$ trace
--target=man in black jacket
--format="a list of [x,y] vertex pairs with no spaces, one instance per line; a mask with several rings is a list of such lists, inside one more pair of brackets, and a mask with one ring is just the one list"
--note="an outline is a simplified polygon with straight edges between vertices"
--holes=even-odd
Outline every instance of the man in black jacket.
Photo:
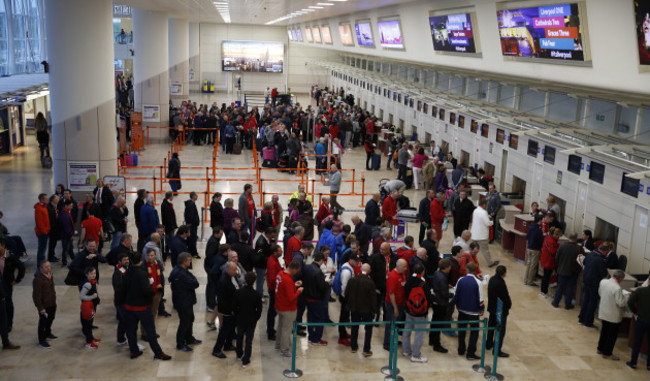
[[[327,293],[328,287],[323,273],[320,267],[323,263],[325,258],[322,252],[314,253],[313,262],[302,269],[302,278],[304,291],[302,294],[306,304],[307,310],[307,321],[310,323],[321,323],[326,321],[327,317]],[[309,326],[307,330],[309,343],[313,345],[322,346],[327,345],[327,341],[322,340],[324,326]]]
[[137,198],[134,204],[134,212],[136,228],[138,229],[137,251],[141,253],[149,237],[141,232],[140,221],[140,212],[142,207],[145,203],[145,201],[149,193],[144,189],[139,189],[137,192]]
[[[203,264],[206,274],[210,273],[214,259],[218,253],[220,242],[223,236],[223,229],[219,226],[217,226],[212,229],[212,234],[206,245],[205,256]],[[216,285],[208,275],[205,296],[206,294],[206,305],[209,313],[212,311],[216,305]]]
[[[512,303],[505,280],[507,270],[504,265],[497,266],[495,275],[488,281],[488,311],[490,314],[488,324],[491,327],[498,327],[500,336],[499,339],[498,357],[506,358],[510,355],[502,351],[502,348],[506,332],[506,327],[507,317],[512,306]],[[490,330],[488,333],[486,344],[486,349],[491,350],[494,345],[493,337],[495,331]],[[502,300],[503,306],[501,317],[501,326],[497,325],[497,309],[498,299]]]
[[370,227],[359,218],[360,217],[356,215],[352,217],[352,222],[355,226],[355,229],[353,233],[359,243],[361,252],[367,257],[369,246],[371,239],[371,234]]
[[272,228],[267,228],[263,234],[259,236],[255,244],[255,251],[256,253],[254,263],[255,271],[257,275],[256,286],[256,291],[263,297],[263,292],[267,267],[268,258],[273,254],[272,247],[275,243],[276,230]]
[[253,271],[254,265],[255,250],[253,249],[249,243],[249,232],[242,232],[239,242],[235,242],[231,244],[231,249],[237,253],[238,253],[238,261],[247,272]]
[[440,259],[440,255],[438,250],[436,240],[435,242],[436,234],[433,229],[429,229],[426,233],[426,238],[421,244],[422,248],[426,249],[427,253],[427,261],[425,266],[427,274],[433,274],[438,268],[438,263]]
[[126,233],[127,229],[128,215],[128,209],[126,206],[126,201],[123,196],[119,196],[115,202],[109,210],[109,214],[108,218],[112,224],[114,228],[111,245],[110,248],[113,249],[119,245],[121,236]]
[[558,308],[563,295],[563,291],[566,284],[565,310],[574,308],[572,301],[577,279],[581,269],[577,261],[577,259],[582,250],[577,243],[577,233],[574,232],[569,235],[569,242],[562,243],[557,251],[555,261],[557,265],[557,273],[558,277],[556,293],[552,305],[556,308]]
[[[374,282],[376,287],[377,306],[381,306],[383,307],[386,294],[386,280],[389,273],[391,271],[396,267],[398,256],[391,252],[391,248],[389,243],[385,242],[380,245],[380,252],[370,256],[368,263],[370,264],[371,268],[370,276]],[[380,309],[378,307],[377,314],[377,321],[379,321]]]
[[190,229],[185,224],[179,227],[177,232],[172,239],[170,243],[171,258],[171,262],[172,266],[176,266],[178,257],[181,253],[186,252],[190,252],[187,244],[187,240],[190,235]]
[[365,212],[365,223],[370,226],[377,226],[377,218],[381,216],[379,202],[382,196],[377,192],[366,204],[364,212]]
[[[233,306],[233,311],[236,318],[237,333],[236,348],[236,352],[237,358],[241,358],[242,364],[243,369],[249,364],[252,350],[252,343],[257,322],[260,318],[262,313],[262,297],[254,290],[253,286],[256,280],[256,274],[252,272],[247,272],[245,276],[246,286],[236,291]],[[243,346],[245,336],[245,347]]]
[[106,258],[97,252],[97,245],[94,239],[90,238],[86,241],[85,248],[78,253],[72,261],[69,266],[70,271],[74,271],[82,282],[79,286],[80,289],[85,279],[85,268],[92,267],[96,269],[96,278],[99,282],[99,262],[106,263]]
[[223,323],[218,335],[217,340],[213,349],[212,355],[223,360],[227,356],[221,351],[231,351],[235,349],[232,343],[235,329],[236,319],[234,315],[234,301],[237,288],[234,284],[232,278],[237,274],[237,265],[233,262],[227,262],[225,270],[222,274],[217,287],[217,308],[223,319]]
[[200,224],[200,220],[198,210],[196,205],[196,201],[198,198],[197,192],[190,192],[190,199],[185,201],[185,207],[184,214],[185,224],[189,227],[190,231],[190,235],[188,239],[188,246],[190,254],[197,259],[201,258],[198,253],[196,244],[198,239],[198,228]]
[[[348,303],[351,314],[351,322],[371,322],[375,313],[378,309],[375,284],[370,277],[372,267],[368,264],[363,264],[361,270],[361,274],[355,276],[349,280],[345,290],[345,297]],[[365,332],[363,348],[363,356],[368,357],[372,356],[371,346],[372,330],[372,325],[365,325]],[[358,349],[358,338],[359,326],[351,326],[351,336],[350,340],[352,353],[355,353]]]
[[21,282],[25,274],[25,267],[18,257],[6,249],[6,243],[4,238],[0,238],[0,261],[4,261],[4,267],[0,273],[2,280],[0,287],[3,287],[4,291],[4,303],[6,311],[6,324],[8,332],[12,331],[14,312],[14,306],[12,297],[13,293],[13,286]]
[[118,254],[118,263],[115,267],[112,279],[112,284],[114,292],[114,305],[116,309],[116,316],[118,321],[117,330],[117,343],[121,346],[127,344],[126,333],[126,319],[124,307],[124,300],[125,294],[123,290],[124,284],[124,277],[129,266],[130,262],[129,256],[124,253]]
[[101,212],[101,216],[96,216],[103,220],[108,218],[108,213],[111,206],[114,202],[114,198],[112,193],[109,187],[104,184],[103,180],[97,179],[96,186],[93,191],[94,200],[95,204],[99,205]]
[[59,239],[59,226],[57,218],[58,207],[59,197],[55,194],[49,197],[49,202],[46,206],[48,213],[49,222],[50,226],[50,230],[48,236],[49,239],[48,244],[48,261],[54,263],[58,262],[59,260],[55,255],[55,251],[57,243]]
[[127,338],[132,359],[139,357],[143,352],[137,347],[137,327],[139,321],[144,328],[149,339],[149,344],[154,354],[154,359],[169,360],[172,358],[163,352],[158,342],[152,312],[150,307],[153,299],[154,292],[151,288],[146,270],[141,267],[141,253],[134,253],[132,258],[133,262],[128,268],[125,275],[123,286],[120,297],[124,299],[124,306],[127,325]]
[[457,237],[461,236],[462,232],[468,229],[475,206],[467,197],[466,191],[459,189],[459,197],[456,201],[453,208],[454,226],[454,236]]
[[118,257],[122,254],[126,254],[131,258],[133,254],[132,246],[132,236],[128,233],[121,236],[119,245],[113,249],[105,256],[108,264],[114,266],[118,263]]
[[419,244],[422,245],[424,238],[426,230],[430,227],[431,222],[430,205],[434,197],[435,193],[433,190],[427,190],[426,197],[421,200],[419,206],[418,211],[418,215],[420,223],[419,238]]
[[199,287],[199,283],[197,279],[189,270],[193,259],[189,253],[181,253],[178,258],[178,265],[173,269],[168,278],[171,286],[173,306],[177,311],[179,315],[179,324],[176,335],[176,349],[188,352],[193,350],[189,345],[199,344],[202,342],[193,336],[192,327],[194,319],[193,305],[197,302],[195,290]]
[[165,197],[161,204],[161,215],[162,223],[165,227],[165,232],[167,236],[169,241],[171,242],[175,231],[178,227],[175,212],[173,206],[173,200],[174,196],[173,192],[169,191],[170,192],[166,192]]
[[[448,275],[451,269],[451,263],[449,259],[442,259],[439,263],[439,268],[433,275],[431,281],[431,285],[433,292],[433,297],[432,310],[433,308],[432,322],[445,321],[447,317],[448,313],[450,295],[449,288]],[[442,353],[446,353],[449,351],[441,345],[440,336],[440,331],[429,333],[429,345],[433,346],[434,351]],[[444,328],[450,325],[432,324],[430,328]]]

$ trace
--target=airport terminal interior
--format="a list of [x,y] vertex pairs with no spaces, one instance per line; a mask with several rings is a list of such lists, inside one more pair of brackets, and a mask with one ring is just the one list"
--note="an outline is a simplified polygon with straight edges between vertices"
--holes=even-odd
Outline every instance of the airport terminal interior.
[[[331,376],[341,380],[414,379],[479,380],[650,380],[647,334],[634,370],[630,366],[637,316],[623,305],[612,354],[600,353],[600,332],[613,323],[601,320],[597,309],[593,325],[580,323],[583,274],[567,308],[551,305],[558,285],[555,272],[540,265],[533,277],[535,286],[527,285],[527,233],[537,204],[542,215],[552,209],[562,230],[560,246],[575,232],[582,243],[584,230],[592,231],[594,244],[608,244],[619,259],[605,278],[622,269],[622,295],[638,292],[650,271],[650,100],[650,0],[512,0],[244,0],[0,0],[0,229],[8,249],[26,268],[23,281],[3,286],[0,314],[8,315],[8,298],[13,300],[13,322],[7,338],[21,348],[0,350],[0,378],[10,380],[107,380],[124,378],[179,380],[318,380]],[[307,220],[315,248],[320,236],[312,221],[328,194],[344,208],[339,220],[355,229],[355,215],[366,221],[366,206],[388,181],[401,178],[407,187],[398,191],[410,204],[401,206],[388,240],[394,253],[400,253],[408,235],[419,245],[421,203],[430,188],[441,192],[448,217],[437,245],[441,257],[449,258],[455,238],[451,198],[459,189],[451,182],[454,168],[462,169],[462,184],[473,207],[490,197],[488,182],[501,197],[486,244],[492,259],[477,255],[482,273],[497,278],[495,261],[506,268],[505,283],[512,301],[501,357],[492,350],[481,351],[484,332],[479,333],[477,361],[458,354],[458,337],[441,334],[441,344],[449,353],[436,352],[425,335],[421,362],[402,354],[402,339],[388,350],[384,346],[384,313],[372,334],[371,353],[362,352],[363,328],[359,330],[360,351],[351,351],[348,339],[339,340],[340,299],[333,291],[326,306],[333,325],[324,327],[325,345],[315,345],[299,334],[288,357],[267,335],[268,287],[264,287],[263,310],[255,332],[249,364],[243,364],[232,350],[218,359],[212,349],[223,326],[211,330],[212,313],[205,301],[209,275],[203,268],[207,243],[212,234],[210,206],[214,192],[237,205],[247,183],[258,214],[277,195],[284,212],[274,224],[282,247],[289,199],[303,186],[314,207]],[[167,192],[176,191],[173,206],[178,226],[185,224],[184,210],[192,192],[198,196],[197,254],[190,270],[198,280],[192,327],[194,338],[203,341],[187,352],[177,347],[178,311],[173,307],[170,283],[164,285],[164,305],[170,316],[158,316],[154,322],[160,347],[172,359],[161,362],[146,341],[139,357],[116,340],[118,322],[111,279],[115,266],[99,263],[93,336],[102,340],[89,347],[80,322],[79,287],[63,283],[70,271],[62,262],[62,242],[57,243],[51,265],[57,306],[48,349],[38,337],[39,313],[33,301],[33,278],[39,272],[34,214],[39,194],[53,195],[59,183],[69,190],[78,208],[71,240],[76,255],[87,209],[101,211],[95,191],[99,179],[106,183],[117,201],[121,195],[129,212],[126,227],[136,251],[139,231],[133,209],[140,189],[146,189],[158,214]],[[422,147],[427,161],[412,160],[401,172],[400,141]],[[340,164],[341,189],[332,189],[334,172],[319,171],[331,161]],[[278,147],[279,129],[297,134]],[[168,257],[162,275],[167,279],[173,268]],[[111,239],[106,236],[101,254],[110,253]],[[488,308],[488,282],[480,285]],[[2,279],[9,260],[0,255]],[[550,282],[547,294],[538,286]]]

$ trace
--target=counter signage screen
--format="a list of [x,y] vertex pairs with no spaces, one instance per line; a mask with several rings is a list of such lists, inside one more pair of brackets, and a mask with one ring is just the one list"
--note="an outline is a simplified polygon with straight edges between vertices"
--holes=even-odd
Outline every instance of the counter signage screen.
[[311,30],[309,27],[306,27],[305,30],[305,38],[307,42],[313,42],[313,38]]
[[456,113],[450,112],[450,124],[455,125],[456,123]]
[[342,45],[347,46],[355,46],[351,30],[351,28],[350,24],[342,24],[344,25],[339,25],[339,32],[341,40]]
[[556,149],[553,147],[546,145],[544,151],[544,161],[553,164],[555,163]]
[[567,169],[568,171],[579,175],[581,171],[582,164],[582,160],[580,156],[574,155],[569,155],[568,163],[568,167]]
[[459,115],[458,120],[458,127],[463,128],[464,128],[465,120],[465,116],[461,115]]
[[496,136],[496,142],[500,144],[503,144],[505,140],[505,131],[502,129],[497,129]]
[[298,41],[303,41],[302,32],[301,33],[301,28],[298,28],[296,31],[296,36]]
[[355,28],[357,39],[358,44],[361,46],[374,46],[371,24],[368,22],[359,23],[355,24]]
[[650,65],[650,1],[635,1],[636,26],[638,43],[640,65]]
[[582,29],[578,4],[563,4],[526,8],[501,10],[497,12],[498,24],[503,55],[510,56],[564,60],[584,61],[584,56],[582,36]]
[[471,124],[470,131],[473,133],[477,133],[478,129],[478,122],[475,120],[471,120]]
[[428,114],[428,107],[429,107],[427,103],[424,103],[423,106],[423,113]]
[[510,136],[509,143],[509,147],[515,150],[519,149],[518,148],[518,135],[514,134],[511,134]]
[[389,20],[385,21],[378,21],[377,24],[379,36],[380,44],[382,47],[394,49],[403,49],[404,47],[401,32],[400,24],[399,20]]
[[429,17],[429,19],[434,51],[440,51],[470,53],[476,53],[476,51],[470,14],[459,14]]
[[224,40],[222,43],[222,71],[260,72],[283,73],[284,49],[284,45],[282,42],[264,41],[244,41]]
[[322,43],[320,31],[319,27],[312,27],[312,33],[313,39],[315,43]]
[[322,26],[321,29],[323,43],[327,44],[331,44],[333,43],[329,26]]
[[444,121],[445,119],[445,111],[444,109],[440,109],[439,114],[439,119]]
[[437,117],[438,115],[438,110],[437,106],[433,106],[432,109],[432,115],[433,117]]
[[589,179],[597,182],[601,184],[603,184],[604,179],[605,167],[604,165],[599,163],[595,162],[592,161],[591,163],[589,175]]
[[537,141],[531,140],[529,140],[528,143],[528,148],[527,152],[529,156],[536,157],[537,157],[539,145]]
[[487,138],[489,135],[489,128],[488,124],[483,123],[481,126],[481,136]]
[[636,198],[638,198],[639,191],[640,187],[640,180],[627,177],[627,173],[624,173],[623,176],[621,186],[621,192]]

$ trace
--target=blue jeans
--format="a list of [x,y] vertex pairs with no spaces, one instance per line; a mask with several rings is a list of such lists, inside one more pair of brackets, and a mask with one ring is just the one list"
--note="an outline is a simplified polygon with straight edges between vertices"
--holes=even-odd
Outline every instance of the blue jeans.
[[48,238],[48,234],[44,234],[40,235],[37,235],[38,244],[37,253],[37,266],[39,266],[41,262],[45,261],[45,253],[47,249]]
[[[388,302],[384,301],[384,321],[398,321],[400,316],[404,316],[404,307],[398,306],[399,313],[397,318],[394,314],[394,308],[392,304]],[[385,329],[383,346],[386,350],[390,348],[391,328],[390,324],[386,324]]]
[[[410,341],[411,335],[411,331],[405,330],[407,331],[403,331],[402,344],[402,349],[403,353],[412,353],[413,357],[421,357],[421,352],[420,350],[424,342],[425,332],[418,331],[412,333],[414,334],[413,344],[412,346]],[[413,316],[407,313],[406,315],[405,321],[410,322],[410,321],[417,322],[428,322],[427,316]],[[426,328],[426,324],[406,324],[405,327],[407,329],[417,329]]]
[[260,296],[263,296],[264,292],[264,286],[266,275],[267,268],[261,268],[255,267],[256,277],[256,290]]
[[565,308],[571,307],[572,300],[576,284],[577,277],[573,276],[564,276],[558,275],[558,280],[557,287],[555,295],[553,302],[554,305],[558,306],[562,298],[564,288],[566,284]]
[[[326,312],[327,306],[324,301],[306,301],[307,307],[307,321],[310,323],[321,323],[325,321],[326,316]],[[321,341],[323,334],[324,326],[308,326],[307,330],[308,334],[308,340],[311,342],[317,343]]]
[[590,286],[584,285],[584,294],[582,306],[579,316],[579,322],[588,327],[593,326],[595,311],[598,306],[598,286]]
[[116,248],[120,243],[121,237],[122,237],[124,233],[120,231],[115,231],[112,236],[112,242],[111,240],[110,250],[112,250]]

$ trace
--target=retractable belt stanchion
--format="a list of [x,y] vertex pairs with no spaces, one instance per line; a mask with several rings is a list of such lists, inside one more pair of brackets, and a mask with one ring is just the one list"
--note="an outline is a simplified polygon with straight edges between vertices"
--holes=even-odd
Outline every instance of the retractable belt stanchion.
[[[303,372],[296,368],[296,359],[297,337],[298,324],[295,320],[293,323],[292,350],[291,369],[288,369],[283,372],[283,375],[288,378],[298,378],[302,376]],[[279,340],[279,337],[276,339]]]
[[[389,360],[388,365],[381,368],[381,373],[387,376],[392,374],[392,362],[393,356],[392,358],[394,348],[391,344],[389,352]],[[390,323],[391,327],[390,330],[391,334],[391,338],[393,337],[395,328],[395,325],[393,320],[392,319]],[[396,371],[399,372],[399,370]]]
[[486,339],[488,330],[487,319],[483,319],[482,323],[483,323],[482,331],[481,344],[481,357],[480,364],[476,364],[471,367],[475,372],[482,373],[489,373],[491,369],[489,366],[485,366],[485,361]]

